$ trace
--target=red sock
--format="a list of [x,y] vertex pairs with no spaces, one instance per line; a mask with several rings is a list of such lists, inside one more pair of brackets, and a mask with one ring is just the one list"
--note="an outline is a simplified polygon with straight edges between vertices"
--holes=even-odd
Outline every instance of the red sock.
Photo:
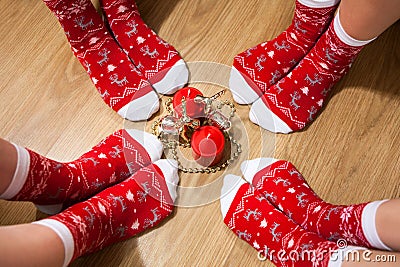
[[90,151],[73,161],[65,163],[54,161],[22,147],[16,146],[18,153],[18,164],[11,184],[0,198],[22,201],[30,201],[38,205],[38,208],[47,213],[54,214],[60,211],[64,207],[88,198],[106,188],[127,178],[133,173],[161,157],[162,151],[162,144],[155,136],[136,130],[119,130],[102,141]]
[[309,231],[312,231],[330,240],[335,241],[339,239],[344,239],[349,243],[353,245],[386,250],[391,250],[380,239],[377,233],[375,222],[376,211],[383,201],[348,206],[336,205],[331,204],[324,201],[312,190],[300,173],[291,163],[286,161],[267,158],[262,158],[243,162],[241,168],[246,180],[248,181],[272,203],[289,217]]
[[331,89],[349,70],[353,62],[363,46],[371,41],[358,41],[353,39],[345,33],[340,23],[338,14],[337,15],[328,30],[324,33],[315,46],[299,64],[288,75],[266,91],[264,95],[253,104],[250,113],[250,118],[253,122],[270,131],[274,132],[287,133],[300,130],[311,123],[315,118],[325,103]]
[[175,161],[162,160],[141,169],[130,178],[101,192],[88,200],[77,204],[59,214],[35,223],[49,227],[57,233],[63,242],[65,250],[64,266],[68,265],[73,260],[85,254],[94,252],[114,243],[127,239],[157,225],[172,212],[176,194],[176,186],[179,180]]
[[304,0],[297,0],[294,16],[292,23],[287,29],[273,40],[260,44],[243,52],[235,57],[231,73],[230,86],[235,101],[241,104],[250,104],[257,100],[270,87],[276,83],[283,77],[309,52],[323,32],[326,30],[332,19],[336,10],[338,1],[320,1],[317,5],[314,1]]
[[140,15],[135,0],[101,0],[102,6],[105,16],[114,35],[121,46],[128,54],[136,66],[151,83],[158,92],[164,94],[171,94],[175,92],[186,84],[188,80],[188,71],[185,63],[173,46],[172,46],[159,37],[156,33],[145,24]]
[[55,15],[58,19],[65,32],[73,52],[85,69],[96,87],[105,103],[123,117],[134,121],[148,119],[159,107],[158,97],[147,80],[133,65],[128,57],[120,48],[106,29],[104,23],[92,4],[90,0],[43,0],[48,7]]
[[[297,266],[301,267],[314,266],[328,266],[331,260],[330,255],[338,251],[338,247],[335,242],[328,241],[311,232],[308,232],[295,223],[274,207],[260,193],[239,177],[231,175],[225,177],[222,190],[221,207],[224,223],[240,238],[246,241],[267,259],[271,260],[277,266]],[[303,259],[301,256],[306,251],[311,253],[307,256],[306,253]]]

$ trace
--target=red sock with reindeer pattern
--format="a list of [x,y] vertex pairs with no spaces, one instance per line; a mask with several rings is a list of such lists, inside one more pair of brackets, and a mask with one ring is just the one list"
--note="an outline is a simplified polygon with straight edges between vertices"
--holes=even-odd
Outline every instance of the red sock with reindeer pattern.
[[97,89],[105,103],[124,118],[134,121],[138,121],[148,119],[159,107],[158,97],[147,80],[136,68],[111,36],[100,16],[96,11],[90,0],[43,0],[46,5],[54,14],[58,19],[65,32],[72,50],[75,55],[87,72]]

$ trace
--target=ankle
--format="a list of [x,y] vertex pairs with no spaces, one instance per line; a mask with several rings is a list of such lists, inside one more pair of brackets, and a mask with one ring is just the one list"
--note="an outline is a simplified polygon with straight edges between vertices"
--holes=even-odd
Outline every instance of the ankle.
[[3,155],[2,159],[0,162],[0,196],[8,189],[12,182],[14,174],[15,174],[17,167],[18,155],[16,147],[12,144],[2,139],[0,139],[0,155]]

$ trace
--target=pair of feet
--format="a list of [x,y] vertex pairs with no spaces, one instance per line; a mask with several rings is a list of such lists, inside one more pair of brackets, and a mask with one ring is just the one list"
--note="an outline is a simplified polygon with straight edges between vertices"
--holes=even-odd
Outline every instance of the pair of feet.
[[239,54],[235,57],[230,78],[230,88],[236,102],[240,104],[252,104],[250,115],[251,121],[272,132],[279,133],[288,133],[301,130],[314,121],[317,115],[327,101],[332,88],[349,70],[351,65],[362,48],[368,41],[359,41],[352,38],[345,32],[340,22],[339,13],[335,14],[339,1],[322,1],[296,0],[295,14],[292,23],[284,32],[274,39],[268,42],[262,43]]
[[64,30],[73,52],[87,72],[105,103],[124,118],[134,121],[146,120],[159,109],[159,101],[157,93],[164,94],[172,94],[188,82],[188,70],[186,64],[175,49],[161,38],[145,24],[140,15],[134,0],[104,0],[100,1],[105,23],[97,12],[90,0],[43,0],[49,9],[55,14]]
[[173,161],[160,159],[163,151],[163,147],[160,141],[154,136],[145,132],[131,129],[117,131],[103,140],[89,151],[74,161],[63,163],[46,158],[28,149],[15,145],[18,157],[18,162],[14,176],[10,185],[0,196],[1,199],[34,202],[42,212],[55,215],[35,223],[51,228],[62,240],[65,250],[65,266],[81,255],[99,250],[106,246],[129,238],[157,225],[172,212],[176,195],[176,188],[179,181],[177,163]]
[[[377,208],[386,201],[380,201],[356,205],[346,206],[333,205],[322,200],[310,187],[301,174],[290,162],[268,158],[261,158],[243,162],[241,168],[245,181],[237,176],[229,175],[225,177],[221,195],[221,209],[224,222],[238,237],[246,241],[264,257],[272,261],[278,266],[314,266],[318,261],[320,266],[340,266],[346,252],[353,250],[363,250],[367,248],[374,248],[382,250],[391,250],[380,240],[375,222]],[[345,248],[337,240],[343,240],[351,246]]]

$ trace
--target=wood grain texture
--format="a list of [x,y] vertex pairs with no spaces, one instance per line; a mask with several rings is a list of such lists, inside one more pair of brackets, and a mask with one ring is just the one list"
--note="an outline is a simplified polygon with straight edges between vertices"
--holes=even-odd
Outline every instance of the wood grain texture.
[[[333,96],[322,114],[306,131],[289,135],[273,135],[265,133],[248,121],[249,106],[238,107],[238,114],[247,132],[249,149],[240,160],[267,155],[292,161],[302,172],[310,184],[321,197],[333,203],[349,204],[385,198],[396,198],[400,196],[400,135],[400,45],[399,22],[362,51],[349,74],[335,87]],[[104,137],[127,124],[115,113],[104,104],[83,69],[70,50],[63,32],[57,21],[40,0],[26,0],[20,1],[0,0],[0,126],[1,137],[37,151],[44,155],[62,161],[72,160],[88,150]],[[178,49],[187,62],[207,61],[230,65],[235,54],[261,42],[273,38],[290,24],[295,1],[227,0],[137,0],[145,21]],[[97,253],[79,259],[71,266],[273,266],[258,261],[256,251],[235,236],[222,222],[218,200],[209,204],[194,208],[177,208],[172,217],[155,229],[125,242],[117,244]],[[0,201],[0,224],[5,225],[31,222],[43,217],[32,204]],[[198,185],[219,179],[215,177],[181,175],[182,185]],[[261,134],[276,147],[275,151],[259,151]],[[200,87],[210,95],[217,89],[211,86]],[[231,169],[237,172],[237,165]]]

